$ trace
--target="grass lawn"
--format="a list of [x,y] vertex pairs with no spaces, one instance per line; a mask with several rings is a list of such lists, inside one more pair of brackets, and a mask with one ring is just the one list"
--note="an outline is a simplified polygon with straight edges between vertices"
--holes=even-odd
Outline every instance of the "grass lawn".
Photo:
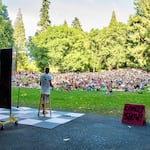
[[[120,92],[116,91],[111,94],[105,94],[105,91],[87,91],[75,90],[70,92],[55,90],[51,91],[51,99],[52,109],[55,110],[61,110],[77,112],[89,113],[105,115],[122,117],[123,110],[124,106],[124,104],[128,103],[135,104],[144,104],[146,109],[146,119],[149,123],[150,121],[150,94],[146,89],[141,93],[143,94],[140,94],[136,92],[133,93],[129,92]],[[40,96],[40,91],[39,89],[35,89],[19,88],[12,88],[12,106],[23,106],[36,107],[38,108]],[[19,105],[18,103],[19,100]]]

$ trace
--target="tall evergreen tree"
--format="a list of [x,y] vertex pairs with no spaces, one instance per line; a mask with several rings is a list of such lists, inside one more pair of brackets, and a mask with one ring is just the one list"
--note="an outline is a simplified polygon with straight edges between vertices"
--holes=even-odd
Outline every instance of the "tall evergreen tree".
[[13,33],[14,41],[14,48],[16,51],[16,71],[18,68],[18,66],[20,66],[19,69],[20,67],[23,68],[26,66],[27,60],[27,47],[26,43],[25,30],[22,16],[21,9],[19,9],[17,15],[16,19],[14,23],[14,35]]
[[63,25],[68,27],[68,24],[66,20],[65,19]]
[[13,32],[13,29],[11,24],[11,20],[10,22],[8,15],[7,8],[5,5],[4,6],[1,0],[0,1],[0,48],[6,48],[10,47],[9,48],[13,46],[13,34],[12,36]]
[[101,67],[104,69],[116,69],[124,67],[126,67],[126,51],[125,47],[126,37],[126,25],[120,22],[117,22],[116,16],[114,10],[112,13],[112,16],[108,27],[107,27],[102,30],[101,31],[101,36],[100,43],[99,41],[101,51],[100,53],[100,57]]
[[75,16],[74,21],[73,19],[71,26],[72,24],[72,27],[82,31],[82,27],[80,22],[78,18],[76,17]]
[[15,49],[16,47],[19,51],[23,51],[26,50],[27,47],[26,44],[25,30],[24,26],[23,19],[21,11],[21,9],[19,9],[17,15],[16,20],[15,20],[13,28],[14,28],[14,32],[13,37],[14,35]]
[[113,10],[111,19],[109,25],[109,26],[113,26],[117,24],[117,21],[115,11]]
[[128,65],[135,67],[144,68],[150,70],[150,38],[149,34],[150,28],[150,1],[148,0],[135,0],[135,4],[136,14],[131,16],[129,19],[128,24],[128,31],[127,46],[129,51],[128,56],[129,62],[128,60]]
[[41,28],[41,31],[44,32],[46,31],[47,27],[51,25],[51,22],[49,18],[49,9],[50,1],[48,0],[43,0],[42,2],[42,6],[40,10],[40,21],[38,22],[38,26],[42,27]]

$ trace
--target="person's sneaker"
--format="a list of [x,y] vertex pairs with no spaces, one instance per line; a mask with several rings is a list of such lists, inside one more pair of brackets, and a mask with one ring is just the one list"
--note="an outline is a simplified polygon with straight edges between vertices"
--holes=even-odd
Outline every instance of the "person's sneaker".
[[47,114],[46,113],[43,109],[43,114]]
[[43,115],[48,113],[48,112],[43,110]]

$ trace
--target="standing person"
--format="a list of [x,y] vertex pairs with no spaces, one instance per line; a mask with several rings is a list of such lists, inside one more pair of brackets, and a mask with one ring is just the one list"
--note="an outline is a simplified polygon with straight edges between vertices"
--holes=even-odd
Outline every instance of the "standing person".
[[44,74],[41,74],[40,79],[41,93],[43,111],[43,114],[45,114],[44,109],[44,98],[43,94],[47,95],[46,96],[46,104],[50,99],[50,87],[54,88],[53,87],[52,80],[53,78],[51,74],[49,74],[49,68],[47,68],[46,67],[45,72]]
[[106,94],[111,94],[112,92],[112,81],[107,81],[106,86],[107,90]]

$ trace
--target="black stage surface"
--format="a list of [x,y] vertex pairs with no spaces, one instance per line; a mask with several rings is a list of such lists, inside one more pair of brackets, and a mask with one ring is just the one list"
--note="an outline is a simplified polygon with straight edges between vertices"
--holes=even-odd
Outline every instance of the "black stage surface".
[[148,123],[142,126],[138,126],[134,125],[130,126],[126,124],[121,124],[121,118],[104,116],[98,115],[89,114],[85,114],[84,116],[78,118],[64,124],[62,124],[52,129],[49,129],[19,124],[16,126],[13,124],[9,124],[5,126],[4,130],[0,131],[0,150],[150,150],[150,124]]

